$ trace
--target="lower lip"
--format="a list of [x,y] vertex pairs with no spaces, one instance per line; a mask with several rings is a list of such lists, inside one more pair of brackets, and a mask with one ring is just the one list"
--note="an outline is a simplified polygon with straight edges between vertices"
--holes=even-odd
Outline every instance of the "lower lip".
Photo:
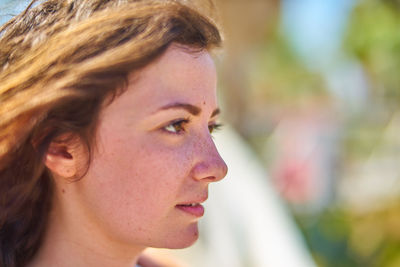
[[202,217],[204,214],[204,207],[202,205],[198,204],[198,205],[193,206],[177,205],[176,207],[181,210],[187,213],[197,217]]

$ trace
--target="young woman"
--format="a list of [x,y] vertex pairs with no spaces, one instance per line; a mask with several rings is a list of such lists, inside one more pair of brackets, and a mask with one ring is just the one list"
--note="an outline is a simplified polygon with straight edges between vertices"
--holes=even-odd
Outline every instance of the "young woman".
[[218,127],[217,119],[219,112],[216,96],[216,70],[209,50],[220,45],[221,39],[218,30],[211,20],[177,1],[115,0],[50,0],[30,8],[7,23],[0,30],[0,266],[135,266],[145,247],[182,248],[191,245],[198,237],[197,220],[205,213],[202,204],[207,198],[209,184],[223,178],[228,170],[212,142],[211,132]]

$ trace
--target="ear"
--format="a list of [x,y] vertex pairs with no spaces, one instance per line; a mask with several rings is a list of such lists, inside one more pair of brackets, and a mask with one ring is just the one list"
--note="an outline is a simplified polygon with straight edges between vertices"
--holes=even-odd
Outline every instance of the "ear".
[[51,142],[45,154],[44,161],[47,168],[54,174],[61,177],[66,178],[72,178],[77,176],[80,164],[82,164],[83,146],[80,138],[65,138],[61,137]]

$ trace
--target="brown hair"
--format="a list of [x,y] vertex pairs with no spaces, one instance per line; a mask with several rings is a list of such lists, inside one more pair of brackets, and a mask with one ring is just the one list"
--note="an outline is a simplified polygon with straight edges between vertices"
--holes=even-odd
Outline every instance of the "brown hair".
[[0,28],[0,266],[23,266],[30,261],[39,247],[45,230],[48,215],[51,205],[52,183],[49,171],[44,167],[43,157],[51,141],[65,133],[75,133],[88,142],[88,149],[93,143],[93,137],[99,111],[106,97],[121,94],[125,86],[128,74],[145,66],[161,55],[170,44],[174,42],[200,49],[207,49],[220,45],[221,39],[219,32],[212,20],[183,4],[173,0],[48,0],[35,7],[31,7],[33,3],[22,13],[12,19]]

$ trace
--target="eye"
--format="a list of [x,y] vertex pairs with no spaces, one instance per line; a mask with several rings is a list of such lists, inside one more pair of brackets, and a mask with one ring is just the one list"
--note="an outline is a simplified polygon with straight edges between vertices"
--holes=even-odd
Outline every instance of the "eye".
[[215,124],[210,124],[208,127],[210,133],[214,133],[212,132],[216,131],[220,130],[223,126],[222,124],[214,123]]
[[167,125],[163,127],[163,130],[167,131],[167,132],[175,134],[179,134],[185,132],[185,125],[190,122],[189,121],[188,119],[181,119],[170,122],[168,125]]

